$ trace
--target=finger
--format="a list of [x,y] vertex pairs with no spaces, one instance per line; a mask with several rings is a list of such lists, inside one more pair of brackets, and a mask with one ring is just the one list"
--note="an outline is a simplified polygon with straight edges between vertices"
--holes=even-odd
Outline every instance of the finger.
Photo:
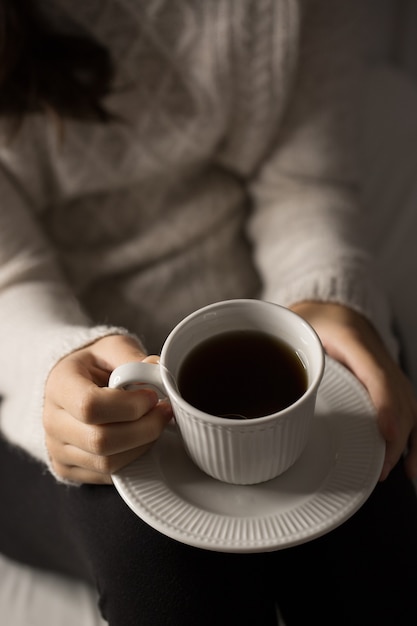
[[111,475],[108,475],[91,472],[78,467],[54,466],[54,472],[62,481],[70,481],[71,483],[84,484],[107,485],[112,485],[113,483]]
[[401,379],[402,373],[390,356],[378,348],[368,349],[364,344],[357,341],[352,336],[345,358],[345,363],[367,390],[376,411],[378,426],[386,445],[384,461],[380,476],[381,481],[385,480],[400,458],[406,446],[412,425],[412,421],[407,390],[406,381]]
[[412,479],[417,478],[417,426],[416,426],[410,436],[409,441],[409,446],[408,451],[405,462],[405,468],[408,476]]
[[372,398],[377,408],[377,416],[379,429],[386,443],[386,449],[384,463],[381,473],[380,480],[385,480],[388,476],[392,468],[396,465],[406,449],[413,427],[414,417],[411,400],[408,396],[406,386],[400,384],[400,378],[393,375],[390,382],[391,388],[387,385],[385,389],[379,392],[380,396]]
[[388,380],[386,374],[380,371],[375,370],[369,376],[364,378],[364,383],[368,391],[376,410],[377,421],[379,430],[386,444],[384,461],[380,476],[380,481],[384,481],[388,476],[392,469],[398,462],[406,447],[410,431],[411,422],[409,418],[409,408],[397,394],[390,380]]
[[382,481],[386,480],[386,479],[393,468],[396,465],[400,458],[405,447],[397,441],[393,442],[386,442],[386,448],[384,461],[379,480]]
[[75,419],[65,411],[55,412],[54,418],[49,420],[46,429],[49,438],[58,442],[75,447],[88,453],[99,456],[108,456],[123,452],[152,443],[159,438],[163,430],[172,417],[172,408],[168,402],[161,402],[147,414],[138,420],[133,421],[94,425],[90,424],[85,424]]
[[315,326],[329,355],[344,364],[354,374],[367,390],[376,409],[378,424],[381,433],[386,442],[386,453],[380,480],[386,478],[409,444],[409,452],[406,464],[407,471],[412,476],[417,474],[417,442],[414,435],[410,436],[417,423],[417,413],[415,395],[408,380],[390,354],[373,326],[362,316],[346,308],[335,305],[325,305],[314,303],[301,303],[294,308]]
[[76,362],[68,361],[52,373],[48,386],[48,403],[63,409],[85,424],[96,424],[113,422],[132,421],[138,419],[148,412],[158,401],[158,397],[155,391],[147,388],[131,391],[112,389],[105,387],[99,387],[86,376],[82,366]]
[[406,450],[410,446],[408,466],[410,472],[415,471],[411,468],[416,465],[417,448],[413,445],[415,421],[417,416],[414,394],[408,380],[400,369],[392,362],[392,366],[387,366],[384,384],[375,394],[371,396],[377,408],[378,423],[380,431],[386,442],[386,451],[384,463],[380,479],[384,481]]
[[118,471],[144,454],[153,446],[151,444],[106,457],[103,456],[90,454],[73,446],[67,445],[55,448],[53,464],[54,470],[62,479],[80,482],[88,482],[109,484],[111,482],[110,475]]

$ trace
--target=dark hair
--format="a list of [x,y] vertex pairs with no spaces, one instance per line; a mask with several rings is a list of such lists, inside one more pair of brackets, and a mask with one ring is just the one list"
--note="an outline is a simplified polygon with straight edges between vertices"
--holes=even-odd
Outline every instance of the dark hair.
[[103,99],[109,92],[113,73],[110,55],[106,48],[96,41],[82,33],[77,31],[65,32],[53,28],[36,6],[36,0],[0,0],[0,115],[6,115],[19,120],[30,112],[51,111],[61,118],[107,121],[112,118],[103,105]]

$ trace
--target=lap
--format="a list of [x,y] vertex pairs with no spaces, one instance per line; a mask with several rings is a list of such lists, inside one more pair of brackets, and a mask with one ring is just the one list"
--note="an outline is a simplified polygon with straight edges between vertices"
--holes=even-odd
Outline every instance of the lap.
[[[224,554],[193,548],[167,538],[144,523],[127,507],[113,487],[85,485],[80,487],[69,487],[59,484],[36,463],[9,449],[1,442],[0,447],[0,468],[2,477],[17,477],[0,483],[0,500],[7,503],[0,516],[0,550],[19,560],[30,559],[30,564],[93,580],[99,591],[102,610],[111,626],[137,624],[139,615],[142,626],[178,626],[238,623],[243,626],[275,624],[275,602],[282,610],[287,626],[303,626],[308,623],[334,624],[336,609],[339,626],[356,625],[358,614],[370,616],[362,622],[368,626],[415,623],[414,598],[414,574],[417,555],[417,507],[415,493],[400,464],[389,480],[378,486],[360,511],[339,528],[319,539],[298,547],[266,554],[252,555]],[[371,596],[371,588],[387,589],[376,598]]]
[[[417,512],[415,492],[412,484],[405,476],[403,464],[399,463],[385,482],[378,484],[370,498],[354,516],[337,529],[317,540],[294,549],[286,554],[286,566],[292,569],[293,583],[281,600],[284,616],[288,605],[289,614],[296,624],[309,623],[301,621],[306,617],[305,608],[296,602],[298,595],[290,590],[297,589],[297,576],[305,603],[321,625],[354,626],[359,623],[365,626],[390,625],[411,625],[417,622],[417,606],[415,602],[415,569],[417,553]],[[323,614],[323,603],[327,607]]]

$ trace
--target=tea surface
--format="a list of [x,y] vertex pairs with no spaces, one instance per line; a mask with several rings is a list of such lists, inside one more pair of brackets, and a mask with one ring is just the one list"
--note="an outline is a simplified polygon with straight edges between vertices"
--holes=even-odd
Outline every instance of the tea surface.
[[178,388],[183,398],[195,407],[205,412],[216,416],[249,419],[255,418],[274,413],[290,405],[303,395],[307,387],[307,378],[304,365],[294,350],[285,343],[266,333],[248,330],[221,333],[200,343],[187,355],[180,369],[178,380]]

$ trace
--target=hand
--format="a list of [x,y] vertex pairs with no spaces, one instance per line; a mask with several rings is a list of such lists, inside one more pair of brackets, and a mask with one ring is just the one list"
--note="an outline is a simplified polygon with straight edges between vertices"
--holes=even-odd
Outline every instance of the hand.
[[46,437],[46,444],[54,471],[62,479],[84,483],[111,484],[111,473],[120,469],[147,451],[160,435],[172,416],[172,410],[169,402],[158,402],[157,394],[149,389],[127,391],[107,388],[110,372],[120,364],[134,360],[157,362],[158,356],[146,357],[134,340],[125,336],[112,335],[101,339],[89,346],[72,353],[58,362],[49,375],[46,386],[43,420]]
[[358,313],[342,305],[316,302],[300,302],[290,308],[309,322],[317,332],[327,353],[333,358],[349,368],[367,390],[375,406],[380,431],[386,442],[386,453],[380,480],[384,480],[404,452],[406,452],[405,468],[410,478],[417,477],[417,400],[410,382],[390,354],[379,335],[367,319]]

